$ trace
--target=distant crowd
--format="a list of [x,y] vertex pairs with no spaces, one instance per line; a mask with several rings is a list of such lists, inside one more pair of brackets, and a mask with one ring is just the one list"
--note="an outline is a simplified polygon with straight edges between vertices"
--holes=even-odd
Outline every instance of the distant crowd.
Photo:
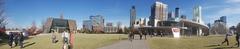
[[9,32],[9,36],[8,43],[11,48],[13,48],[14,45],[15,47],[19,45],[21,49],[22,47],[23,49],[23,41],[28,38],[28,33],[24,28],[23,31],[19,32]]

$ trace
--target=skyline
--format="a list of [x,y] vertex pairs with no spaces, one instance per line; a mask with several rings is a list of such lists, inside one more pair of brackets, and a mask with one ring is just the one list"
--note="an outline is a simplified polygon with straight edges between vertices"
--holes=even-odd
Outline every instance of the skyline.
[[[31,0],[20,0],[22,1],[16,0],[6,0],[5,7],[6,14],[8,17],[9,23],[8,21],[8,26],[24,28],[29,26],[32,24],[32,20],[36,22],[37,26],[41,26],[42,21],[46,21],[46,19],[50,16],[57,18],[59,18],[62,12],[64,16],[64,18],[76,20],[78,28],[82,28],[82,24],[83,20],[88,20],[90,15],[100,15],[104,16],[105,22],[110,22],[117,23],[118,21],[122,22],[123,25],[128,26],[129,26],[130,20],[130,10],[132,5],[136,5],[136,11],[137,19],[140,18],[148,18],[150,15],[151,6],[154,4],[155,0],[72,0],[68,1],[64,0],[39,0],[35,1]],[[240,1],[236,0],[217,0],[217,3],[216,0],[178,0],[159,0],[162,2],[168,5],[168,11],[174,11],[175,8],[178,7],[180,8],[181,14],[186,15],[188,20],[192,20],[193,15],[192,11],[193,11],[194,6],[198,5],[202,6],[202,14],[203,20],[205,24],[209,23],[209,21],[212,25],[215,19],[216,20],[222,16],[227,16],[228,27],[238,24],[236,22],[240,21],[240,19],[236,19],[240,17],[240,11],[240,6],[238,5]],[[223,5],[221,6],[215,6],[217,5]]]

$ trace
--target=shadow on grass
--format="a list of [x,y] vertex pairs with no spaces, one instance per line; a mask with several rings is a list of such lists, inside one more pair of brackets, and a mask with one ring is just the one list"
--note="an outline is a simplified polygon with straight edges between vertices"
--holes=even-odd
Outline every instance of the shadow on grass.
[[8,40],[6,39],[2,39],[4,40],[0,41],[0,46],[8,44]]
[[211,45],[207,46],[204,47],[212,47],[221,46],[219,45]]
[[35,44],[35,42],[31,42],[33,43],[30,43],[22,47],[24,48]]
[[128,38],[120,38],[120,40],[128,40]]
[[237,47],[224,46],[221,46],[217,44],[216,45],[212,45],[206,46],[204,47],[214,47],[210,49],[229,49],[234,48],[239,48]]
[[235,48],[237,47],[217,47],[213,48],[210,49],[226,49]]
[[[0,42],[0,46],[4,45],[8,45],[8,41],[10,40],[6,39],[2,39]],[[28,37],[30,38],[26,38],[25,40],[32,39],[34,37]],[[26,43],[25,41],[24,45]]]

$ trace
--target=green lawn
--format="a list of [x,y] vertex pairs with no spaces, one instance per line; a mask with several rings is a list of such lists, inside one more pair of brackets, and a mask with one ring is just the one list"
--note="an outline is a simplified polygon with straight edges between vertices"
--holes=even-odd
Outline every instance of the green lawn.
[[[195,36],[191,37],[184,37],[178,38],[162,37],[158,37],[148,38],[147,41],[148,42],[151,49],[240,49],[235,47],[231,48],[231,46],[235,44],[235,40],[234,36],[230,37],[230,46],[228,46],[225,44],[221,46],[218,46],[218,44],[219,44],[224,40],[224,36],[206,36],[198,37]],[[96,49],[96,48],[112,44],[113,43],[117,42],[121,40],[125,40],[127,39],[127,35],[121,34],[74,34],[74,49]],[[23,49],[61,49],[62,44],[62,40],[60,34],[58,36],[59,42],[55,44],[51,43],[51,36],[48,34],[43,34],[45,35],[41,35],[35,36],[23,42],[26,44],[24,44],[25,48]],[[5,43],[0,43],[0,49],[10,49],[10,47]],[[19,49],[19,47],[20,46],[12,48],[13,49]]]
[[236,42],[234,37],[236,36],[231,36],[230,39],[230,46],[227,46],[226,44],[219,46],[217,45],[220,44],[223,40],[224,42],[224,36],[204,36],[202,37],[186,37],[176,38],[160,37],[154,37],[147,40],[149,44],[151,49],[240,49],[240,48],[235,47],[237,46],[233,47],[232,47]]
[[[96,48],[111,44],[118,41],[122,40],[127,39],[127,35],[119,34],[74,34],[75,38],[74,39],[74,49],[96,49]],[[58,36],[59,42],[55,44],[51,43],[51,36],[49,35],[39,35],[25,41],[24,40],[25,45],[24,43],[25,48],[23,49],[61,49],[62,43],[62,39],[59,37],[61,37],[60,34]],[[10,49],[10,48],[7,44],[3,43],[1,43],[0,48],[1,49]],[[19,49],[19,45],[18,47],[11,48],[14,49]]]

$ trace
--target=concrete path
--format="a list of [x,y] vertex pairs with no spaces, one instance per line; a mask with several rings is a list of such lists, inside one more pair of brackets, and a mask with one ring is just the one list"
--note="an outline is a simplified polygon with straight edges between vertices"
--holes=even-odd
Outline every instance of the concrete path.
[[148,44],[146,40],[143,39],[143,40],[136,39],[132,41],[132,42],[128,40],[124,40],[117,43],[114,43],[114,44],[103,47],[97,49],[150,49]]

